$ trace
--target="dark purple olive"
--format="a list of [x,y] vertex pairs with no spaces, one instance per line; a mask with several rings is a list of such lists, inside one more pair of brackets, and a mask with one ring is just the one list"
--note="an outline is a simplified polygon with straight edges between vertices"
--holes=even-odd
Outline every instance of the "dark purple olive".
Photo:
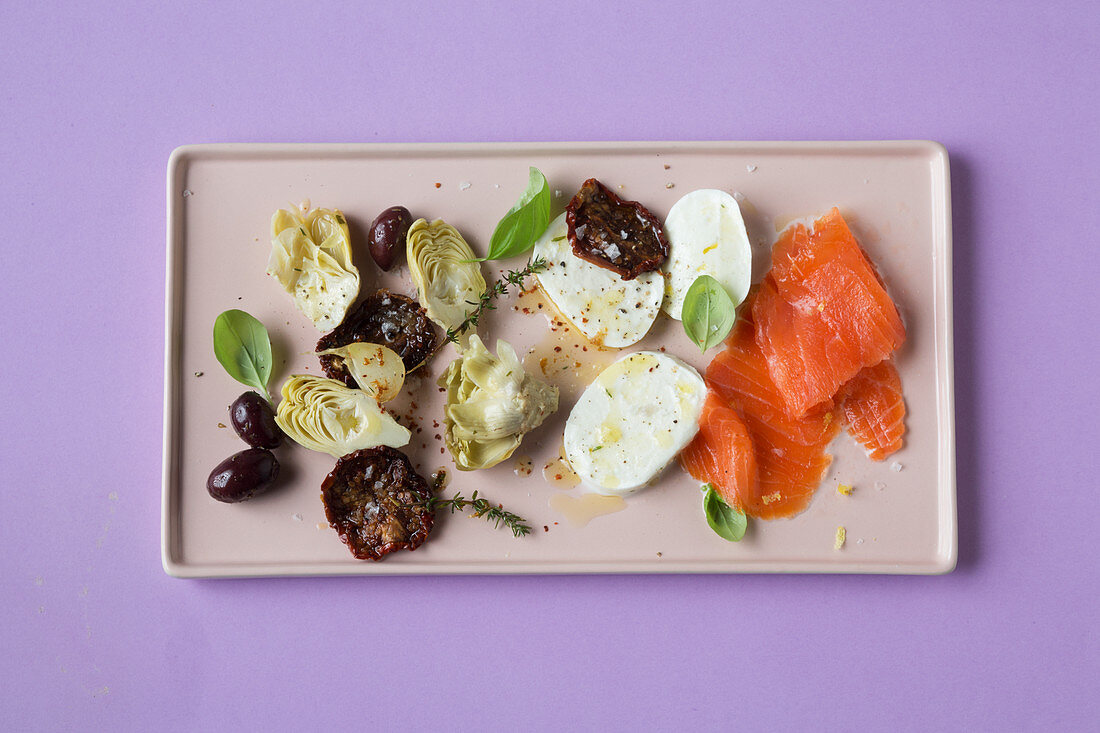
[[279,471],[279,464],[273,453],[264,448],[250,448],[232,455],[217,466],[211,473],[207,482],[207,490],[213,498],[221,502],[232,503],[244,501],[270,488],[277,478]]
[[404,206],[394,206],[385,210],[374,219],[368,231],[368,245],[371,256],[382,270],[389,271],[394,263],[398,250],[405,248],[406,236],[408,231],[413,222],[411,214]]
[[230,406],[231,422],[235,431],[245,442],[254,447],[276,448],[282,442],[282,433],[275,421],[275,415],[269,403],[255,391],[249,391],[239,396]]

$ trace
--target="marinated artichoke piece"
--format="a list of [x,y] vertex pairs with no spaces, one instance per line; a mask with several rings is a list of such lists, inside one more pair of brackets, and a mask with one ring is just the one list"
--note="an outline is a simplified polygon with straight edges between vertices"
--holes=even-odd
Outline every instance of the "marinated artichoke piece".
[[379,403],[389,401],[398,395],[403,384],[406,372],[405,367],[400,356],[392,350],[379,344],[358,342],[354,342],[343,346],[317,352],[318,356],[329,355],[339,357],[345,369],[350,373],[358,387],[376,399]]
[[558,389],[529,375],[524,369],[513,347],[503,340],[497,340],[497,356],[489,352],[477,335],[472,335],[466,350],[450,364],[437,383],[447,391],[447,403],[444,416],[446,444],[460,470],[473,470],[491,467],[510,457],[520,444],[524,435],[539,425],[558,408]]
[[476,256],[456,229],[439,219],[429,223],[419,218],[410,228],[407,235],[407,257],[412,278],[418,288],[418,299],[431,319],[447,330],[456,330],[463,322],[467,314],[479,300],[487,287],[478,262],[473,261]]
[[335,380],[307,375],[293,375],[282,387],[282,399],[276,412],[276,422],[286,435],[305,448],[327,453],[338,458],[357,450],[384,445],[395,448],[406,445],[411,437],[410,432],[381,409],[376,399],[364,391],[350,388]]
[[358,271],[352,263],[349,230],[343,214],[337,209],[311,209],[306,201],[297,210],[279,209],[272,217],[272,247],[267,270],[293,298],[296,306],[320,331],[328,331],[338,326],[359,293],[360,279]]

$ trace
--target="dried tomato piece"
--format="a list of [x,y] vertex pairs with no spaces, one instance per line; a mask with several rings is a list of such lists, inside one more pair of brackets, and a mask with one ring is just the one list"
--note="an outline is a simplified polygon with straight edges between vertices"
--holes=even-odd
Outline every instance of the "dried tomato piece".
[[385,446],[360,450],[340,458],[320,487],[327,520],[357,559],[381,560],[386,554],[403,549],[414,550],[427,540],[434,523],[434,511],[425,504],[432,496],[432,491],[425,480],[415,472],[408,458],[401,451]]
[[[408,373],[420,365],[433,353],[441,338],[437,327],[416,300],[381,288],[360,303],[343,321],[340,325],[317,342],[316,351],[336,348],[357,342],[380,344],[398,353]],[[331,354],[318,357],[326,376],[354,388],[358,386],[344,365],[342,358]]]
[[642,273],[659,269],[668,256],[669,246],[660,221],[640,203],[633,201],[624,201],[595,178],[589,178],[566,207],[569,242],[575,255],[594,264],[616,272],[625,280],[632,280]]

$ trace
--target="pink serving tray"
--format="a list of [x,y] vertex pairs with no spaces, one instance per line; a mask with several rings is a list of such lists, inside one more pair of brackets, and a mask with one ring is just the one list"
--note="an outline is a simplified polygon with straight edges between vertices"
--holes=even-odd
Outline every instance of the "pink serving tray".
[[[948,158],[942,145],[925,141],[878,142],[690,142],[298,145],[240,144],[184,146],[174,151],[168,164],[165,403],[162,538],[163,565],[169,574],[184,577],[299,575],[487,573],[757,572],[939,573],[954,569],[957,554],[951,298],[951,228]],[[275,348],[272,394],[292,372],[320,373],[311,349],[319,335],[265,271],[273,210],[303,200],[343,210],[352,226],[353,246],[365,294],[381,286],[413,293],[405,268],[382,276],[366,253],[363,231],[379,210],[401,203],[418,216],[448,220],[482,253],[495,224],[526,186],[528,165],[540,167],[556,191],[555,216],[584,179],[595,176],[663,217],[679,196],[698,188],[720,188],[738,195],[754,249],[754,282],[766,271],[770,246],[785,223],[839,207],[884,277],[908,325],[909,339],[897,356],[909,411],[907,446],[885,463],[874,463],[844,434],[831,446],[834,462],[807,512],[789,520],[753,522],[743,542],[730,544],[712,533],[705,523],[698,486],[674,464],[650,487],[627,499],[627,508],[579,526],[549,505],[562,488],[544,480],[542,467],[559,453],[562,426],[579,387],[564,377],[560,413],[526,438],[516,457],[486,471],[453,474],[445,493],[477,491],[528,519],[536,531],[523,539],[476,519],[440,513],[432,540],[414,552],[397,553],[378,563],[356,561],[326,523],[318,489],[335,460],[292,445],[277,450],[284,470],[277,489],[244,504],[222,505],[206,495],[205,478],[218,461],[245,447],[228,425],[227,405],[246,388],[227,377],[213,356],[210,330],[217,314],[232,307],[247,310],[267,325]],[[582,355],[585,375],[617,354],[576,348],[551,327],[537,295],[504,299],[479,330],[491,349],[497,337],[507,339],[534,364],[556,344]],[[424,369],[411,375],[394,411],[414,416],[420,429],[407,450],[423,475],[452,464],[436,436],[443,403],[434,380],[455,355],[448,346]],[[702,355],[663,314],[644,341],[628,350],[664,347],[702,371],[716,350]],[[526,263],[520,259],[484,265],[486,279]],[[846,545],[834,550],[836,527],[846,527]],[[515,469],[520,456],[531,458],[531,475]],[[851,497],[837,493],[839,483],[854,485]]]

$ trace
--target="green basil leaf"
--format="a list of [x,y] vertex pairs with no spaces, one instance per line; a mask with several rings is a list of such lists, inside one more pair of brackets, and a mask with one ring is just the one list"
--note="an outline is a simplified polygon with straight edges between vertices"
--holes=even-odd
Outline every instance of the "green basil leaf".
[[706,493],[704,497],[703,504],[707,522],[714,532],[724,539],[734,542],[740,541],[744,537],[747,527],[747,516],[742,512],[728,505],[715,489],[713,485],[709,483],[705,485]]
[[260,321],[244,311],[233,309],[221,313],[215,321],[213,331],[213,345],[216,358],[230,376],[243,384],[256,388],[270,401],[267,385],[272,367],[271,345],[267,330]]
[[723,341],[731,329],[736,318],[736,306],[725,289],[719,282],[709,275],[700,275],[689,288],[685,296],[682,313],[682,324],[689,338],[701,348],[704,352]]
[[498,223],[490,239],[489,252],[483,260],[503,259],[519,255],[531,249],[538,238],[543,234],[550,222],[551,197],[547,179],[536,167],[530,167],[528,187],[517,202]]

